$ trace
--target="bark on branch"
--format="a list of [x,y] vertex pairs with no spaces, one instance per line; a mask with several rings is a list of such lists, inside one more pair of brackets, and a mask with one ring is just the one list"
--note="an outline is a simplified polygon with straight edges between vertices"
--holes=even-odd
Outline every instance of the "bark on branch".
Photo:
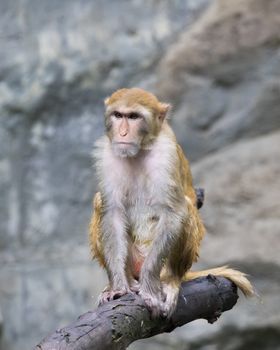
[[152,320],[141,298],[136,295],[126,295],[117,300],[108,303],[98,308],[94,311],[90,311],[81,316],[74,322],[68,326],[57,330],[39,343],[33,350],[124,350],[129,344],[138,339],[147,338],[163,332],[170,332],[176,328],[197,319],[205,319],[212,323],[216,321],[222,312],[229,310],[234,306],[238,298],[236,286],[230,281],[222,277],[209,276],[182,283],[177,307],[171,319],[158,319]]

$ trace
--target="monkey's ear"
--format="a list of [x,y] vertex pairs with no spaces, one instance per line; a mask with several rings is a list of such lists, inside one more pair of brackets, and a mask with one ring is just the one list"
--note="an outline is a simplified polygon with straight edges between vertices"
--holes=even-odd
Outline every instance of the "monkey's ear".
[[105,98],[104,102],[105,106],[108,106],[110,98],[111,97],[106,97],[108,98]]
[[170,112],[171,106],[171,105],[167,103],[160,103],[160,113],[159,117],[162,121],[163,120],[167,117],[169,110]]

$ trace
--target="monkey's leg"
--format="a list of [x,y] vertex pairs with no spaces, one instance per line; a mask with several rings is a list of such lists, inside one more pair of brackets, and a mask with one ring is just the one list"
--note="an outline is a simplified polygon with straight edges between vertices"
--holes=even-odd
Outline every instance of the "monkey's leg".
[[172,209],[165,207],[161,207],[159,210],[160,214],[160,218],[155,228],[155,237],[150,250],[143,264],[140,275],[140,291],[139,293],[144,300],[147,306],[150,310],[153,316],[157,316],[166,313],[164,302],[165,297],[163,293],[162,286],[160,279],[160,274],[164,263],[170,252],[174,243],[177,239],[181,231],[183,218],[185,213],[179,209],[176,213]]
[[173,313],[176,307],[181,283],[181,279],[177,276],[175,276],[169,268],[168,266],[165,266],[161,274],[161,279],[162,287],[164,298],[163,308],[162,315],[165,317],[170,317]]
[[200,243],[205,230],[198,214],[197,208],[193,206],[191,202],[187,200],[187,212],[188,214],[181,231],[180,235],[170,251],[170,253],[166,262],[166,266],[161,276],[163,286],[163,290],[166,296],[165,303],[165,313],[169,318],[175,309],[177,302],[180,285],[184,279],[187,271],[191,268],[192,264],[198,259]]
[[166,264],[161,274],[161,279],[163,291],[165,298],[164,303],[163,316],[170,317],[173,313],[176,307],[178,298],[179,290],[182,281],[186,272],[191,266],[191,258],[189,255],[186,260],[185,243],[184,231],[180,236],[173,246],[167,259]]
[[[166,317],[171,317],[175,309],[177,304],[179,291],[181,283],[185,278],[186,271],[188,270],[187,265],[183,263],[183,251],[180,244],[178,244],[177,249],[174,249],[171,259],[168,261],[161,274],[162,289],[164,297],[164,302],[163,306],[162,315]],[[185,266],[185,269],[182,267]]]

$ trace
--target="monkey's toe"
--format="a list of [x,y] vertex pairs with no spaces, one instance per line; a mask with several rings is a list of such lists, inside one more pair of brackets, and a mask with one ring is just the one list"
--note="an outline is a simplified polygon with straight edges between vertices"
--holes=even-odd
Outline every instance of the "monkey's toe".
[[139,281],[138,281],[135,279],[133,279],[130,284],[130,290],[134,293],[139,294],[140,289],[140,285]]

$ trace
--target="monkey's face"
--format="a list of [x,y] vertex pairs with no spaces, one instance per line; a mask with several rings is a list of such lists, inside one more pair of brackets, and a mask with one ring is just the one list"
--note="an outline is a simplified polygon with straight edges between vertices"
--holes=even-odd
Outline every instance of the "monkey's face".
[[106,113],[105,125],[107,134],[111,142],[113,151],[116,156],[123,157],[135,157],[145,145],[147,136],[151,134],[148,121],[152,117],[150,112],[140,106],[135,106],[132,108],[122,106],[117,108],[116,106]]
[[159,102],[154,95],[138,88],[124,89],[117,90],[117,91],[105,100],[106,111],[105,114],[105,122],[106,132],[111,142],[113,151],[117,156],[124,157],[134,157],[139,154],[140,150],[149,149],[153,142],[156,138],[160,131],[167,112],[170,105]]

